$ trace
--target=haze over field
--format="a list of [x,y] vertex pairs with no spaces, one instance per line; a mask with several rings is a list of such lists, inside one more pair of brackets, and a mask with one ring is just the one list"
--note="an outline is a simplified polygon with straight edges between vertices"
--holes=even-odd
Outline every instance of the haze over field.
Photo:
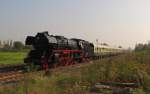
[[101,42],[105,42],[112,45],[121,45],[126,48],[130,46],[133,47],[136,43],[143,42],[147,42],[150,38],[150,0],[0,0],[0,39],[5,40],[11,39],[16,40],[20,40],[24,41],[25,37],[28,35],[33,35],[41,31],[49,31],[50,34],[63,35],[70,38],[73,37],[80,38],[91,41],[95,41],[97,38]]

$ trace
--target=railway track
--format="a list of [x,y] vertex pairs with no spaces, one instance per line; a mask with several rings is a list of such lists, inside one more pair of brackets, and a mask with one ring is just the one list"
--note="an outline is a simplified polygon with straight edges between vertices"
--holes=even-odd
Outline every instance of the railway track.
[[10,83],[14,83],[20,81],[24,79],[24,75],[25,65],[14,65],[16,66],[12,66],[0,67],[0,84]]
[[[25,74],[33,73],[31,72],[25,72],[25,65],[20,65],[18,66],[13,66],[1,67],[0,70],[0,84],[4,84],[15,83],[21,81],[25,79]],[[57,71],[62,70],[63,71],[65,69],[70,69],[77,68],[82,66],[86,66],[92,63],[79,63],[81,64],[77,64],[69,66],[62,66],[54,68],[49,69],[48,71]],[[42,71],[44,70],[40,70],[38,71]]]
[[14,83],[20,81],[24,79],[24,74],[20,71],[12,71],[10,72],[0,73],[0,84]]

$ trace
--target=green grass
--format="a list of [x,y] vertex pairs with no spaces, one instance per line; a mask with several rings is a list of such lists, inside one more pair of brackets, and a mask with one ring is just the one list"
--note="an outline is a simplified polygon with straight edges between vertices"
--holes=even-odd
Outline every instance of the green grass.
[[25,52],[0,52],[0,65],[11,64],[22,64],[23,63],[23,59],[24,59],[27,53]]

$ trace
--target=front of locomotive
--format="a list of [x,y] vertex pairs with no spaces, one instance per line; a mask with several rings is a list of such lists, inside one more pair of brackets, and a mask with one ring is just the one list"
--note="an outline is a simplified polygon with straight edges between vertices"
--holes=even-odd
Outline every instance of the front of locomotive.
[[44,32],[40,33],[36,33],[38,34],[35,36],[28,36],[26,39],[25,44],[27,45],[31,45],[32,47],[32,48],[25,59],[24,58],[24,63],[25,63],[29,65],[41,65],[43,62],[43,58],[48,58],[46,57],[50,56],[51,52],[55,47],[55,46],[57,43],[57,41],[55,37],[49,35],[48,32]]

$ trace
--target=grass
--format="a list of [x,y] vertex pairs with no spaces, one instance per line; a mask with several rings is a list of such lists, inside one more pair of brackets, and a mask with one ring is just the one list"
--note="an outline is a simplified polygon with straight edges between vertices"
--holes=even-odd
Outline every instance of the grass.
[[22,64],[23,62],[24,57],[25,59],[26,53],[26,52],[0,52],[0,65],[11,64]]
[[[100,82],[101,81],[109,81],[128,82],[134,82],[138,83],[139,87],[139,88],[134,90],[132,94],[149,94],[150,92],[150,54],[147,50],[146,52],[137,52],[131,53],[124,55],[101,60],[94,61],[94,63],[87,66],[85,66],[73,68],[68,69],[68,68],[61,70],[55,70],[48,75],[43,77],[43,73],[37,72],[30,75],[28,75],[28,80],[27,82],[16,85],[15,84],[16,88],[14,86],[10,86],[6,88],[1,87],[0,89],[0,93],[4,94],[29,94],[78,94],[88,94],[90,90],[90,86],[91,87],[96,83]],[[2,92],[7,91],[7,93]]]

